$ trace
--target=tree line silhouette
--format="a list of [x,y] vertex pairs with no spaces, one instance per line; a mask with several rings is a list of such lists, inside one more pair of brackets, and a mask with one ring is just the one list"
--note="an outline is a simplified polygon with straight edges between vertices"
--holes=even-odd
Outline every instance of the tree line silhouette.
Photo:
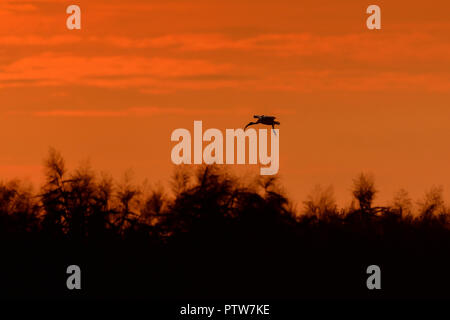
[[[3,253],[0,271],[5,280],[1,293],[2,297],[63,298],[253,298],[279,299],[284,298],[321,298],[448,297],[450,233],[450,209],[445,205],[442,187],[432,187],[415,207],[404,189],[397,193],[389,206],[375,207],[373,202],[377,192],[373,176],[363,173],[353,180],[352,196],[354,200],[348,208],[338,208],[331,188],[315,187],[303,203],[303,208],[298,212],[282,191],[276,178],[260,176],[254,179],[239,178],[217,166],[177,167],[171,181],[171,191],[166,191],[162,186],[136,185],[127,174],[119,184],[107,174],[97,174],[86,164],[69,173],[62,155],[52,148],[45,162],[45,182],[37,191],[29,184],[16,180],[0,182],[0,248]],[[65,286],[65,267],[78,263],[83,271],[83,291],[70,293]],[[382,291],[373,292],[366,288],[366,268],[372,264],[380,265],[382,272]]]

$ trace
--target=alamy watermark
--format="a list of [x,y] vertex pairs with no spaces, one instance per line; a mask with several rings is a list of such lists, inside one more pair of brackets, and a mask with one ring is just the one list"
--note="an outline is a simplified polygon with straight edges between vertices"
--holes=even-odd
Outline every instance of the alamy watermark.
[[[246,164],[246,160],[247,140],[248,142],[248,164],[257,164],[259,159],[260,164],[266,166],[260,168],[260,175],[274,175],[278,173],[279,167],[279,129],[274,129],[270,130],[271,134],[270,143],[270,156],[268,153],[268,129],[259,129],[258,132],[253,128],[245,130],[241,129],[225,129],[225,151],[224,148],[224,134],[218,129],[213,128],[207,129],[203,134],[203,125],[202,121],[194,121],[193,148],[193,163],[192,160],[192,137],[191,133],[188,129],[180,128],[173,131],[171,135],[171,141],[179,141],[171,150],[171,159],[174,164],[236,164]],[[203,141],[209,142],[203,150]]]

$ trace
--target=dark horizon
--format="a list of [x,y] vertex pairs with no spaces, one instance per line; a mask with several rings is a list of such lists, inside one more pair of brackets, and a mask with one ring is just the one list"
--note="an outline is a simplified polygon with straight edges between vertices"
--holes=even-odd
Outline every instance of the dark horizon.
[[[145,194],[129,181],[116,184],[106,174],[96,180],[95,172],[87,167],[80,167],[69,174],[62,156],[53,149],[46,160],[46,184],[36,194],[14,182],[0,184],[0,227],[1,247],[4,257],[0,272],[9,276],[1,290],[2,298],[79,298],[221,299],[226,298],[267,299],[326,298],[422,298],[426,297],[449,298],[449,283],[450,216],[439,188],[430,191],[423,201],[420,214],[414,218],[410,213],[410,202],[404,193],[392,207],[374,207],[373,200],[376,190],[372,176],[363,174],[354,179],[355,206],[340,210],[334,202],[329,190],[322,190],[303,202],[308,214],[298,215],[280,190],[275,177],[263,177],[250,183],[225,172],[216,166],[203,166],[195,169],[181,168],[175,171],[172,181],[173,198],[160,186]],[[80,293],[70,292],[65,286],[65,268],[76,261],[86,273]],[[371,292],[365,287],[366,268],[374,263],[383,269],[383,287],[381,292]]]

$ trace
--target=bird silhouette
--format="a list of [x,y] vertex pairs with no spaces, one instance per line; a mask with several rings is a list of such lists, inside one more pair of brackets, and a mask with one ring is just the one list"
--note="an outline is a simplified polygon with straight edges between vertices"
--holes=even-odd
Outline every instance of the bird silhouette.
[[254,118],[259,119],[255,122],[251,122],[246,125],[244,129],[245,131],[249,126],[257,124],[271,125],[275,134],[276,134],[274,127],[276,125],[280,125],[280,122],[276,121],[275,120],[276,117],[272,116],[267,116],[263,115],[259,116],[258,115],[254,115]]

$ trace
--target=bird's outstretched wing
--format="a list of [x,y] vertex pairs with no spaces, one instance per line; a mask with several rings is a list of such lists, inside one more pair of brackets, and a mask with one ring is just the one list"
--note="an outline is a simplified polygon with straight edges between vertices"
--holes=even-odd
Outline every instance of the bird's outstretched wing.
[[244,128],[245,131],[247,127],[252,125],[257,124],[255,122],[251,122],[247,124]]

